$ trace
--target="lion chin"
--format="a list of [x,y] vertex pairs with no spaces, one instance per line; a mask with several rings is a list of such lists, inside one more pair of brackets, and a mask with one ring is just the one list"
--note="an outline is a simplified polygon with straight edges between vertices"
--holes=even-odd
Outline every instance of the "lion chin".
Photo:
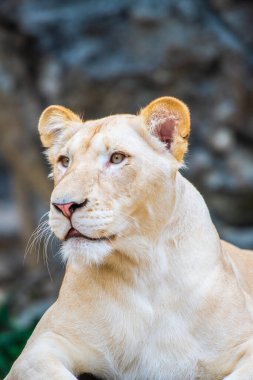
[[62,243],[61,252],[62,258],[64,262],[68,262],[77,267],[85,265],[100,264],[104,261],[105,257],[111,254],[112,248],[109,242],[105,241],[93,241],[85,239],[86,238],[72,238],[67,240]]

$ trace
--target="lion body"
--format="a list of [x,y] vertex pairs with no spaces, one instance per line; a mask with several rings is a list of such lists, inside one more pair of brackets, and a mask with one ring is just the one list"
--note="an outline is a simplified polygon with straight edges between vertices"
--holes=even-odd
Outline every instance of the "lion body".
[[[152,124],[155,119],[153,106],[140,116],[120,115],[84,123],[80,122],[70,114],[71,126],[52,143],[42,134],[42,142],[49,148],[48,155],[54,169],[55,187],[51,198],[50,225],[56,236],[63,240],[72,225],[89,239],[71,238],[63,243],[63,255],[68,262],[65,276],[57,302],[45,313],[28,342],[26,347],[7,377],[8,380],[53,379],[71,380],[81,373],[91,373],[101,378],[129,380],[159,379],[250,380],[253,376],[253,252],[242,250],[220,240],[202,196],[178,171],[181,159],[186,149],[185,137],[188,133],[181,134],[179,140],[170,142],[171,135],[167,134],[170,147],[169,153],[162,143],[143,128],[143,120],[149,118],[148,111],[152,113]],[[70,220],[52,206],[61,202],[69,202],[74,199],[77,205],[87,199],[86,206],[75,210]],[[114,150],[125,153],[123,162],[113,166],[108,159]],[[67,154],[72,157],[68,168],[62,167],[56,157]],[[180,113],[175,118],[173,112],[178,109],[172,107],[173,119],[177,127]],[[166,128],[172,125],[166,121]],[[55,125],[52,117],[51,127]],[[50,124],[46,119],[45,126]]]

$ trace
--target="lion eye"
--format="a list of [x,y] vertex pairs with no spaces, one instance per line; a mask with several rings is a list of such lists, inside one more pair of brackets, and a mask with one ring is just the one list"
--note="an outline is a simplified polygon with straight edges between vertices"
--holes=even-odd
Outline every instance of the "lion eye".
[[58,162],[60,162],[63,167],[67,168],[69,165],[69,158],[66,156],[60,156],[58,160]]
[[126,157],[123,153],[119,153],[115,152],[117,153],[113,153],[110,158],[110,162],[114,164],[118,164],[122,162],[125,158]]

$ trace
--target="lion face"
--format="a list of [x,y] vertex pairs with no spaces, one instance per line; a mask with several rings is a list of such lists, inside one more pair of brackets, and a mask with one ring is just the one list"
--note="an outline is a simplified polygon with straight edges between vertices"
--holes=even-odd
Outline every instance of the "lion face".
[[[188,113],[186,106],[173,98],[161,98],[156,108],[152,103],[137,116],[131,115],[117,115],[93,121],[84,122],[69,110],[59,106],[52,106],[46,109],[40,118],[39,129],[43,143],[48,149],[48,156],[52,165],[55,186],[51,198],[49,220],[50,226],[55,235],[62,241],[62,252],[65,259],[72,259],[80,258],[87,263],[99,263],[114,250],[124,250],[125,243],[137,236],[155,240],[166,222],[175,202],[175,177],[182,155],[187,148],[187,143],[182,135],[183,126],[182,109]],[[150,106],[150,115],[147,111]]]

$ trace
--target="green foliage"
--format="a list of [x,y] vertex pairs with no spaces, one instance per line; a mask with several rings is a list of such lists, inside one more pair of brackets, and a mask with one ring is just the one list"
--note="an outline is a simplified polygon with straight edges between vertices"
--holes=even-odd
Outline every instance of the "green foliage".
[[31,334],[37,322],[38,321],[34,321],[28,326],[22,327],[22,328],[15,325],[11,317],[7,303],[0,305],[0,379],[3,379],[7,374],[11,366],[21,352],[23,348]]

